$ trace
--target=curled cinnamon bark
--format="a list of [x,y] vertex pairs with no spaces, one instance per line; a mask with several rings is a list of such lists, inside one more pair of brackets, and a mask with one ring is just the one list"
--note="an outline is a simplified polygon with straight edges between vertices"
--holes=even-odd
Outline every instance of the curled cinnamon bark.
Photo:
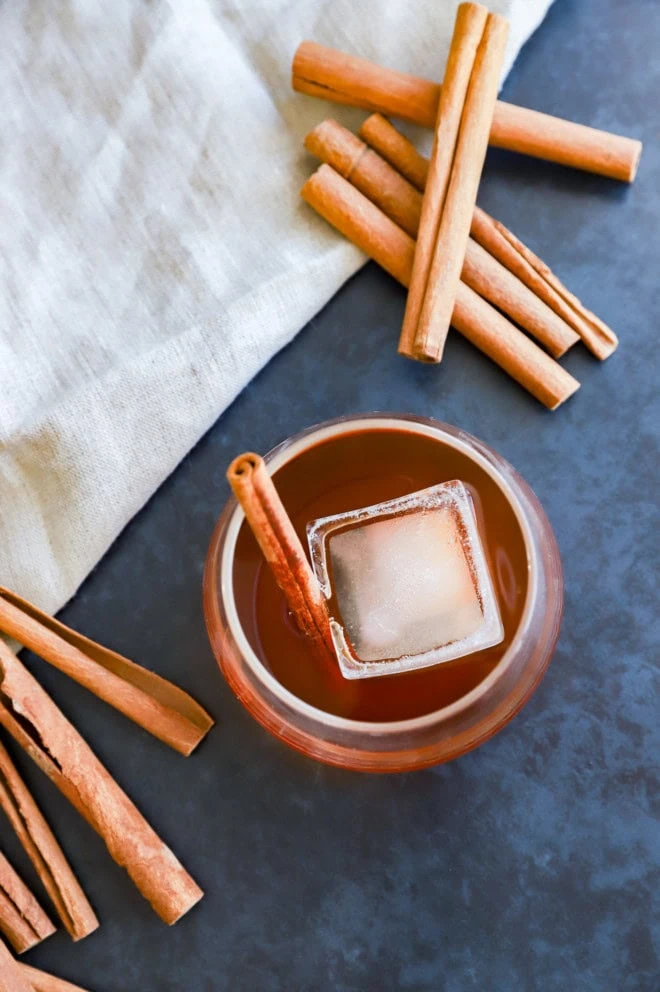
[[55,908],[60,919],[74,941],[80,940],[96,930],[99,922],[57,840],[3,745],[0,743],[0,806],[3,810],[34,867]]
[[55,927],[30,891],[0,851],[0,930],[11,944],[16,953],[22,954],[55,932]]
[[112,777],[80,735],[10,649],[0,640],[0,722],[104,840],[112,857],[126,870],[140,891],[166,923],[173,924],[204,895],[201,890]]
[[36,653],[158,738],[186,756],[190,754],[208,732],[213,724],[212,718],[191,696],[167,680],[74,631],[6,588],[0,587],[0,631]]

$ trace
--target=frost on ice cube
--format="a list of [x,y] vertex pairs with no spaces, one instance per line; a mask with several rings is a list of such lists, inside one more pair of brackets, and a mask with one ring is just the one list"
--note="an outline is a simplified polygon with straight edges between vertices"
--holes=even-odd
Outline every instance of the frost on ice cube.
[[354,679],[406,671],[456,659],[497,644],[503,639],[503,628],[469,492],[461,481],[454,481],[373,506],[316,520],[307,525],[313,566],[330,606],[332,635],[340,667],[345,678]]

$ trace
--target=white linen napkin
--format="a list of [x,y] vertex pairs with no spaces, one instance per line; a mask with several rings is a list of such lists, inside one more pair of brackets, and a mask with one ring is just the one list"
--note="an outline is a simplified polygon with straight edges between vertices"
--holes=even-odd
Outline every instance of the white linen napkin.
[[[119,0],[101,5],[93,0],[13,0],[0,6],[0,582],[52,612],[63,606],[131,518],[251,378],[319,310],[365,259],[299,200],[299,189],[313,165],[300,147],[305,132],[329,114],[355,126],[365,115],[291,92],[290,63],[298,42],[310,38],[419,75],[440,79],[454,20],[457,0],[340,0],[291,3],[287,0]],[[511,19],[507,69],[552,0],[490,0],[490,6]]]

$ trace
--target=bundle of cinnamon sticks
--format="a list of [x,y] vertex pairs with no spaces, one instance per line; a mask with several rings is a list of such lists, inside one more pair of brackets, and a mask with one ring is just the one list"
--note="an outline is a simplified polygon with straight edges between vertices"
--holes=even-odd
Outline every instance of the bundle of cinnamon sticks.
[[[135,884],[165,922],[172,925],[200,899],[203,893],[85,741],[11,649],[0,638],[0,723],[101,836],[113,858],[124,867]],[[0,588],[0,633],[29,648],[176,751],[188,756],[210,729],[214,721],[198,703],[175,685],[65,626],[9,590]],[[59,918],[73,940],[83,939],[98,927],[98,920],[63,851],[3,745],[0,742],[0,806],[28,856]],[[52,922],[4,856],[0,852],[0,930],[19,955],[55,931]]]
[[618,343],[615,333],[572,294],[543,262],[508,229],[475,205],[488,142],[626,181],[634,180],[642,144],[496,101],[507,33],[507,21],[478,4],[464,3],[459,6],[442,87],[304,41],[293,61],[293,87],[300,92],[391,114],[435,128],[430,162],[378,111],[363,123],[357,136],[330,118],[311,130],[304,146],[323,163],[304,185],[300,194],[318,213],[409,289],[398,351],[410,359],[440,363],[450,323],[548,408],[555,409],[578,390],[579,382],[556,361],[580,340],[601,361],[611,355]]

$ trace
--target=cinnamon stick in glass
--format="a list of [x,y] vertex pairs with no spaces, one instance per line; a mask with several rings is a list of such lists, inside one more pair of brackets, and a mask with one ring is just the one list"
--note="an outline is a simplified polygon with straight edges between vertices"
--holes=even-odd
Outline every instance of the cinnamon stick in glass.
[[125,868],[139,890],[166,923],[173,924],[204,895],[201,890],[108,772],[83,739],[12,651],[0,639],[0,722],[103,839],[115,861]]
[[6,588],[0,587],[0,631],[36,653],[162,741],[187,757],[213,726],[213,719],[191,696],[167,680],[74,631]]
[[[454,327],[548,408],[554,410],[579,388],[579,384],[571,375],[469,287],[460,282],[452,319]],[[380,265],[404,286],[409,284],[415,242],[369,200],[329,166],[324,164],[307,180],[301,191],[302,198],[333,226]]]
[[261,456],[248,451],[234,459],[227,470],[227,478],[252,531],[301,630],[317,645],[330,652],[334,657],[326,602],[317,579],[306,556],[301,542],[282,503]]
[[96,930],[99,922],[57,840],[3,745],[0,743],[0,804],[21,844],[32,863],[62,923],[74,941],[80,940]]
[[[295,53],[292,66],[292,85],[296,91],[338,103],[401,118],[429,128],[435,127],[441,86],[431,81],[383,67],[364,59],[309,41],[303,41]],[[627,182],[634,181],[642,149],[641,141],[606,132],[529,109],[498,101],[495,108],[489,139],[491,145]]]
[[441,361],[469,237],[470,225],[487,148],[488,138],[504,57],[508,25],[503,17],[489,13],[480,4],[464,3],[459,6],[440,100],[432,154],[424,197],[408,298],[399,344],[399,352],[408,357],[431,362]]
[[[476,205],[472,219],[470,236],[530,289],[533,294],[556,314],[578,336],[594,355],[602,360],[611,355],[618,345],[617,336],[603,321],[585,307],[578,298],[567,289],[545,263],[540,259],[506,227]],[[380,114],[374,114],[365,121],[359,130],[359,135],[395,169],[419,190],[424,190],[429,163],[401,133]]]
[[0,929],[17,954],[22,954],[55,932],[54,926],[36,899],[3,854],[0,851]]
[[[419,226],[422,198],[420,192],[377,153],[348,130],[333,120],[326,120],[314,128],[305,138],[305,147],[320,160],[329,164],[409,234],[415,238]],[[579,340],[577,333],[556,314],[518,278],[470,238],[461,275],[463,282],[505,313],[546,347],[553,357],[560,357]]]

